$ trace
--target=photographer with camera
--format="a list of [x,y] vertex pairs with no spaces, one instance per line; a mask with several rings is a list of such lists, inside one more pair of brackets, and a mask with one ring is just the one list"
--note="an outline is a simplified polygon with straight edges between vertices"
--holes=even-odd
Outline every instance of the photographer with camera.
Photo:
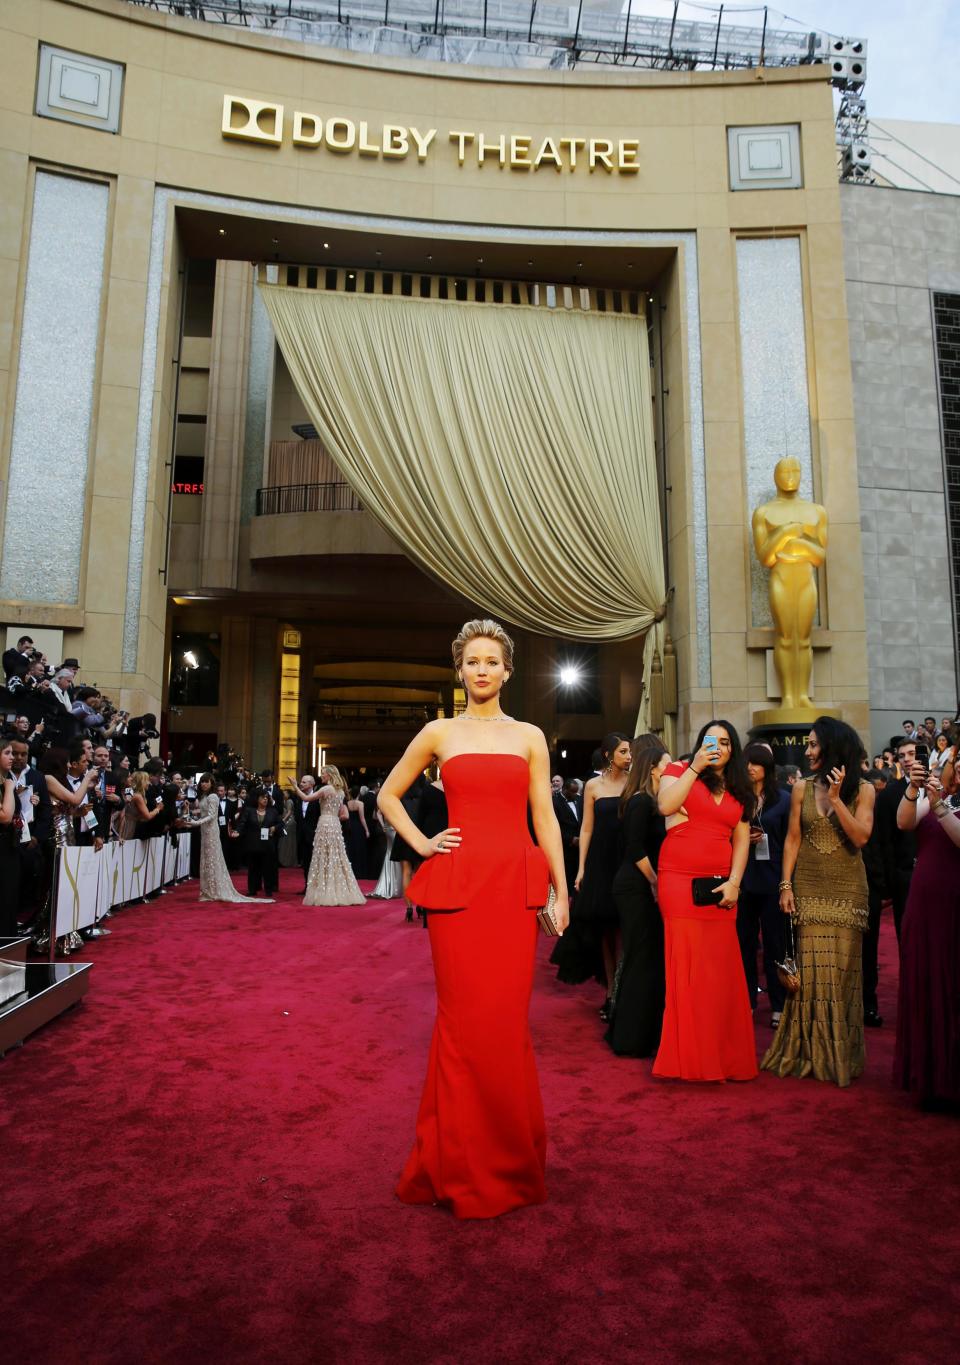
[[18,640],[15,647],[5,650],[2,656],[2,664],[5,676],[9,679],[23,664],[24,670],[39,656],[39,652],[35,649],[32,638],[25,635]]
[[79,687],[72,708],[72,714],[84,728],[81,732],[104,738],[112,737],[115,730],[115,722],[109,723],[102,713],[104,700],[99,690],[94,687]]
[[120,714],[125,730],[116,736],[115,745],[129,756],[132,768],[140,766],[141,757],[151,761],[150,741],[159,739],[156,717],[153,713],[146,713],[142,716],[130,718],[128,713],[124,712]]

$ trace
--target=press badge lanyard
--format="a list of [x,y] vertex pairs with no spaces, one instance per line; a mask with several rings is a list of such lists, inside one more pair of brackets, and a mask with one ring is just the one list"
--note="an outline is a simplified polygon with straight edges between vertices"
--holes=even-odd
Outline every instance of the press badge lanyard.
[[764,803],[764,797],[762,793],[758,799],[755,815],[756,825],[761,831],[761,837],[753,846],[755,859],[759,861],[770,861],[769,837],[762,828],[761,819]]

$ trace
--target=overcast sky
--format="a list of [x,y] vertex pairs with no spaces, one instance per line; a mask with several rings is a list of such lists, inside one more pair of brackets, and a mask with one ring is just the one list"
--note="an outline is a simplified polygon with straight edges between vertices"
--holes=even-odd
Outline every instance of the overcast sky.
[[809,27],[867,39],[867,79],[865,89],[868,113],[873,117],[954,123],[960,123],[960,82],[956,73],[960,54],[960,2],[954,0],[838,0],[789,0],[781,6],[783,13]]
[[[802,28],[867,40],[867,79],[865,89],[868,112],[871,117],[960,124],[960,0],[782,0],[778,6],[770,6],[769,26],[776,28],[794,28],[776,17],[780,14],[798,22]],[[724,22],[762,26],[762,4],[752,4],[747,0],[734,0],[724,5]],[[684,18],[715,22],[719,6],[706,0],[682,0],[680,12]],[[673,10],[672,0],[632,0],[633,13],[669,16]]]

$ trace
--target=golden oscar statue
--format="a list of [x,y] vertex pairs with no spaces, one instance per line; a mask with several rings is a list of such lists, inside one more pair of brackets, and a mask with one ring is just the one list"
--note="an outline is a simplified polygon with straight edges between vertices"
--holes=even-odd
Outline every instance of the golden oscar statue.
[[788,456],[777,463],[773,474],[778,496],[755,509],[752,522],[755,551],[761,564],[769,570],[769,601],[775,629],[774,663],[781,690],[781,705],[754,716],[757,724],[808,724],[825,711],[822,707],[815,708],[809,697],[813,658],[811,636],[818,598],[816,571],[825,561],[827,541],[827,515],[824,507],[799,497],[801,469],[798,459]]

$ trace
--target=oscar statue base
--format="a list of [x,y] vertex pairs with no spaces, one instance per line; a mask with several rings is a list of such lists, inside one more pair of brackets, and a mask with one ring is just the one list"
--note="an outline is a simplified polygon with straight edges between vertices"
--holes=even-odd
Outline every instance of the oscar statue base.
[[[810,728],[811,720],[801,723],[778,719],[781,713],[771,710],[758,714],[749,732],[750,740],[768,744],[772,748],[776,764],[793,764],[805,770],[805,751]],[[816,720],[816,715],[830,715],[829,711],[823,708],[811,718]],[[765,719],[769,716],[778,718],[770,723]]]
[[753,726],[801,726],[806,725],[808,729],[819,716],[838,717],[838,712],[834,709],[827,707],[773,707],[756,713],[753,718]]

